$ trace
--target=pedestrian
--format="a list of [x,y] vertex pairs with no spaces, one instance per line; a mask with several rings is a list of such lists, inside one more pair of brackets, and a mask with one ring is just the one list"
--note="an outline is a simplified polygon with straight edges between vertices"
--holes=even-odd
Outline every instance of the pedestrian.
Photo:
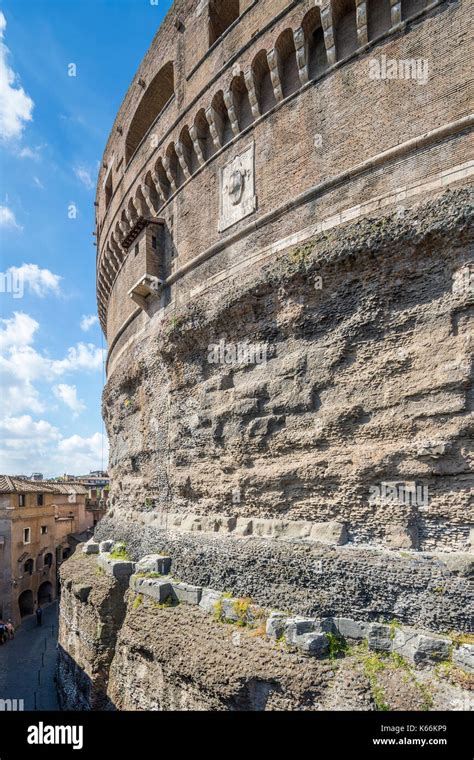
[[6,624],[8,635],[9,638],[12,639],[14,638],[15,632],[14,626],[11,620],[12,619],[9,619]]
[[42,608],[38,605],[36,612],[37,625],[40,626],[42,625]]
[[4,644],[7,638],[7,629],[5,623],[2,621],[0,621],[0,645]]

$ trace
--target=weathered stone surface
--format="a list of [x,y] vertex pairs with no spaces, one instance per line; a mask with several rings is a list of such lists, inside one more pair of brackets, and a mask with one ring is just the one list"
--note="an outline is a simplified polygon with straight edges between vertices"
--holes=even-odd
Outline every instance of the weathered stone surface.
[[416,664],[423,664],[436,662],[449,659],[452,646],[451,640],[439,637],[430,636],[419,631],[411,629],[403,629],[396,627],[393,632],[392,650]]
[[115,543],[113,540],[104,540],[106,541],[101,541],[99,545],[99,552],[102,553],[108,553],[112,550]]
[[470,672],[474,672],[474,645],[467,644],[463,644],[453,650],[452,658],[454,663],[460,667]]
[[297,637],[307,633],[314,633],[317,629],[317,624],[316,619],[299,617],[295,617],[293,618],[287,618],[284,629],[284,634],[288,643],[292,644],[296,644],[296,639]]
[[370,623],[367,632],[367,638],[369,649],[377,651],[383,651],[390,652],[392,648],[392,638],[390,626],[376,623]]
[[79,583],[72,585],[72,592],[76,598],[77,598],[82,602],[87,602],[90,593],[92,589],[92,585],[88,584],[83,584]]
[[83,545],[82,550],[84,554],[98,554],[99,552],[99,543],[98,543],[92,539],[91,539]]
[[175,595],[172,583],[169,579],[165,578],[161,579],[145,578],[132,575],[130,581],[130,587],[136,592],[150,597],[162,604],[166,602],[170,599],[175,599]]
[[173,591],[179,602],[198,605],[200,602],[202,594],[202,588],[194,585],[180,582],[177,584],[174,580],[172,583]]
[[98,565],[108,574],[120,580],[126,580],[133,574],[135,567],[135,563],[131,561],[126,560],[112,559],[109,554],[99,554],[97,561]]
[[331,521],[326,523],[315,523],[311,526],[310,537],[314,540],[328,544],[341,545],[347,542],[347,532],[344,524],[336,521]]
[[418,548],[418,529],[414,526],[392,525],[387,528],[386,535],[386,540],[387,546],[396,549],[407,549]]
[[364,639],[367,635],[370,624],[363,621],[358,621],[347,618],[338,617],[340,618],[334,618],[334,627],[341,637],[357,640]]
[[216,609],[215,605],[222,599],[223,593],[219,591],[213,589],[207,588],[203,588],[199,605],[206,613],[214,614]]
[[266,624],[266,634],[269,638],[274,639],[280,639],[284,634],[287,616],[282,613],[278,612],[272,612],[267,619]]
[[329,644],[328,639],[325,633],[303,633],[305,634],[295,636],[293,643],[297,646],[297,648],[306,653],[317,657],[321,657],[328,653],[329,649]]
[[142,557],[136,564],[135,571],[136,573],[145,572],[151,572],[160,573],[161,575],[165,575],[169,574],[171,567],[171,558],[167,556],[158,554],[152,554]]

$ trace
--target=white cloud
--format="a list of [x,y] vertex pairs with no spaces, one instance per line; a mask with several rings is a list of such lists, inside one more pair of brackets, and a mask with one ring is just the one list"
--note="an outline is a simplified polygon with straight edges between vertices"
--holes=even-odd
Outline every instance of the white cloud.
[[56,396],[60,400],[74,412],[74,416],[78,416],[80,412],[84,411],[86,408],[85,404],[77,397],[77,390],[75,385],[59,384],[53,387],[53,391]]
[[0,137],[7,140],[20,136],[27,122],[31,121],[34,104],[32,99],[18,83],[18,76],[9,65],[8,60],[10,51],[3,41],[6,27],[6,20],[4,14],[0,11]]
[[11,319],[0,319],[0,385],[2,396],[2,408],[5,415],[17,414],[22,411],[41,413],[46,406],[34,384],[39,382],[52,384],[65,374],[81,372],[94,372],[102,368],[105,352],[93,344],[79,343],[67,349],[64,359],[52,359],[36,350],[33,344],[39,324],[27,314],[15,312]]
[[16,220],[14,212],[9,208],[5,206],[0,205],[0,227],[9,227],[14,228],[20,230],[21,228],[18,224]]
[[74,172],[77,178],[88,190],[95,188],[95,183],[91,176],[91,172],[83,166],[74,166]]
[[0,458],[2,471],[11,474],[29,474],[33,471],[41,471],[47,477],[58,475],[66,472],[72,474],[83,474],[93,470],[102,468],[102,453],[104,467],[107,467],[108,451],[107,438],[98,432],[88,437],[76,435],[64,437],[57,428],[45,420],[34,421],[29,414],[16,417],[8,417],[0,422]]
[[15,280],[17,282],[27,286],[32,293],[40,297],[44,297],[50,292],[57,294],[59,293],[59,288],[62,277],[53,273],[47,269],[41,269],[35,264],[23,264],[19,267],[10,267],[7,271]]
[[40,180],[37,176],[33,176],[33,181],[35,185],[41,189],[44,189],[44,186]]
[[95,315],[83,315],[80,324],[81,330],[86,332],[93,326],[98,323],[98,317]]
[[29,159],[37,161],[41,158],[41,151],[46,146],[42,145],[38,145],[33,148],[29,146],[25,146],[19,149],[17,155],[20,158],[25,159]]

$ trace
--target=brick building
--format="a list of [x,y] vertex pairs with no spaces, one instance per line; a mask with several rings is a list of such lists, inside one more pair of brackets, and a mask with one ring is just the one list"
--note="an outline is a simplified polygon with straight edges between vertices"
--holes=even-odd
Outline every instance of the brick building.
[[33,613],[37,604],[45,604],[55,600],[57,591],[57,568],[72,552],[77,542],[73,537],[78,534],[85,534],[93,525],[92,512],[86,510],[87,489],[79,483],[56,483],[52,481],[33,481],[2,475],[0,479],[0,618],[12,619],[15,625],[24,617]]

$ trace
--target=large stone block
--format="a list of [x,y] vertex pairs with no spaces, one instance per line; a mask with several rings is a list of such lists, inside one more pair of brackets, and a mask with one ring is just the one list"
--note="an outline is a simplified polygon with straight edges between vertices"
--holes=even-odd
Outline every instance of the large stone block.
[[313,618],[293,617],[286,620],[284,631],[286,641],[290,644],[296,644],[296,638],[307,633],[315,633],[317,630],[317,621]]
[[109,555],[104,553],[105,554],[99,554],[97,561],[98,563],[108,575],[112,576],[119,580],[125,580],[130,578],[134,571],[135,567],[135,563],[128,560],[120,560],[112,559]]
[[169,579],[157,579],[141,578],[133,575],[130,580],[130,587],[136,592],[152,598],[159,603],[163,604],[170,599],[175,600],[175,596],[172,584]]
[[338,634],[342,637],[357,640],[361,640],[366,637],[370,624],[362,621],[358,621],[347,618],[340,617],[333,619],[334,626]]
[[268,618],[266,622],[266,634],[269,638],[274,639],[280,639],[284,634],[287,617],[284,613],[276,612],[272,612]]
[[374,623],[370,623],[368,629],[367,634],[367,638],[369,649],[376,651],[385,651],[390,652],[392,649],[392,642],[391,629],[389,625]]
[[203,588],[201,597],[199,605],[205,612],[212,614],[216,611],[216,604],[222,599],[223,593],[219,591],[209,588]]
[[169,556],[157,554],[151,554],[143,557],[136,564],[135,572],[139,573],[140,572],[151,573],[149,572],[159,573],[162,575],[166,575],[170,572],[171,564],[171,559]]
[[105,541],[101,541],[99,545],[99,549],[100,553],[110,553],[115,543],[113,540],[103,540]]
[[184,583],[177,583],[173,581],[172,583],[173,591],[179,602],[197,605],[200,603],[202,592],[202,587]]
[[455,649],[454,649],[452,658],[454,663],[458,666],[470,672],[474,672],[474,645],[464,644]]
[[412,629],[397,629],[393,632],[392,651],[397,653],[418,665],[421,664],[441,661],[449,658],[452,644],[450,639],[440,637],[423,633]]
[[92,539],[91,539],[83,545],[82,550],[84,554],[98,554],[99,552],[99,543],[98,543]]
[[297,648],[304,652],[313,656],[320,657],[326,655],[329,651],[329,642],[325,633],[306,633],[295,637],[294,642]]

